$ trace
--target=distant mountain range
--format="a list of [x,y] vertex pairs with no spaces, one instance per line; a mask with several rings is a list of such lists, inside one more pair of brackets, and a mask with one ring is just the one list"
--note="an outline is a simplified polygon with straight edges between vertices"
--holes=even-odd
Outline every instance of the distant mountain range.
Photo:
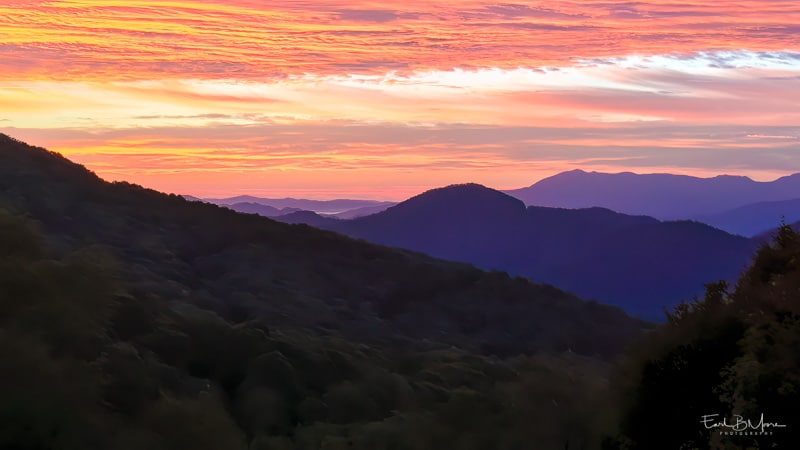
[[[662,220],[692,220],[704,223],[732,234],[751,237],[776,227],[782,219],[789,223],[800,221],[800,174],[784,177],[771,182],[757,182],[742,176],[722,176],[706,178],[667,174],[600,173],[575,170],[544,179],[527,188],[503,191],[529,205],[572,209],[601,207],[625,214],[650,216]],[[393,202],[343,199],[323,201],[290,198],[274,199],[249,196],[238,196],[228,198],[203,200],[228,207],[241,212],[254,213],[273,218],[301,211],[311,211],[325,217],[344,219],[352,219],[379,213],[397,204]],[[321,222],[306,214],[280,219],[288,223],[311,222],[318,226]],[[201,200],[197,197],[183,196],[192,201]]]
[[381,212],[397,204],[396,202],[381,202],[380,204],[372,206],[366,206],[344,211],[336,214],[326,215],[329,217],[334,217],[340,219],[350,219],[367,216]]
[[288,207],[280,209],[267,205],[249,202],[241,202],[232,204],[226,206],[234,211],[252,214],[256,214],[267,217],[276,217],[285,215],[300,211],[303,211],[301,209]]
[[[665,220],[696,219],[734,233],[751,235],[777,226],[778,222],[767,223],[777,214],[787,215],[787,221],[800,220],[800,211],[796,209],[797,202],[774,203],[800,199],[800,173],[784,177],[771,182],[757,182],[747,177],[723,175],[711,178],[701,178],[679,175],[664,174],[602,173],[573,170],[544,179],[527,188],[505,191],[528,205],[570,208],[604,207],[625,214],[642,214]],[[772,202],[769,206],[763,202]]]
[[563,288],[584,297],[620,306],[630,313],[650,319],[663,319],[663,309],[702,293],[704,284],[721,279],[733,280],[748,263],[756,244],[749,239],[732,235],[697,222],[687,221],[662,222],[651,217],[627,215],[602,208],[570,209],[525,206],[522,202],[504,193],[474,184],[435,189],[412,198],[380,213],[352,220],[333,220],[309,213],[295,213],[283,218],[331,230],[377,243],[419,251],[441,258],[472,263],[484,269],[497,269]]
[[695,217],[696,220],[726,231],[744,236],[754,236],[774,227],[782,221],[789,223],[800,221],[800,198],[792,200],[761,202],[746,205],[719,213],[702,215]]
[[[719,279],[733,280],[748,262],[753,249],[784,219],[788,224],[800,220],[800,173],[770,182],[756,182],[746,177],[726,176],[703,178],[665,174],[636,175],[631,173],[609,174],[576,170],[547,178],[528,188],[501,193],[478,185],[463,185],[433,190],[396,205],[386,202],[357,207],[358,199],[324,202],[287,199],[274,204],[285,208],[262,210],[250,203],[229,205],[233,209],[272,217],[287,223],[302,223],[383,244],[419,251],[441,258],[472,263],[482,268],[503,270],[570,290],[580,296],[618,305],[630,312],[651,319],[660,319],[662,308],[701,293],[704,284]],[[301,206],[331,210],[335,208],[356,207],[338,214],[317,214]],[[274,200],[260,199],[264,204]]]
[[[372,200],[343,199],[325,200],[315,200],[288,198],[275,199],[244,195],[234,197],[215,199],[202,199],[192,196],[184,196],[187,200],[198,201],[203,201],[229,207],[237,211],[260,214],[268,217],[272,217],[302,210],[344,218],[352,218],[379,212],[397,203],[391,202]],[[253,205],[265,206],[273,209],[260,209]]]

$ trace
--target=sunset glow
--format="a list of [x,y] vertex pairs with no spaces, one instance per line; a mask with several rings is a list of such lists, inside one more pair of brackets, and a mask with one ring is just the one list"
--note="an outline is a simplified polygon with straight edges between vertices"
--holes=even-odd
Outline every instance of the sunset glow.
[[497,3],[470,0],[450,2],[383,2],[219,0],[117,1],[14,1],[0,5],[0,132],[63,153],[108,179],[129,181],[166,191],[205,196],[249,194],[400,199],[435,186],[472,181],[498,188],[521,187],[558,172],[578,168],[603,171],[668,172],[699,175],[740,174],[763,180],[800,171],[800,3],[780,0],[711,2],[665,1],[610,3],[606,1]]

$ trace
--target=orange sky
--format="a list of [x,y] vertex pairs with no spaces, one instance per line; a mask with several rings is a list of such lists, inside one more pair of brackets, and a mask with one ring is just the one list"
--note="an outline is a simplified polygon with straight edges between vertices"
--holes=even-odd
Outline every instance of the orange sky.
[[45,1],[12,0],[0,6],[0,131],[65,154],[109,179],[123,179],[166,191],[213,197],[245,193],[274,196],[402,198],[444,184],[473,181],[500,188],[520,187],[557,172],[577,168],[602,171],[669,172],[703,175],[734,173],[765,180],[800,170],[800,8],[796,1],[648,1],[625,3],[600,1],[495,3],[482,1],[419,2],[270,1]]

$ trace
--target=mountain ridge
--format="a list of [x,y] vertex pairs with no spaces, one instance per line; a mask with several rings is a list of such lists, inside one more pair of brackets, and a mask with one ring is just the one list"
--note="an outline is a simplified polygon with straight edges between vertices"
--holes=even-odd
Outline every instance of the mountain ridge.
[[468,265],[447,262],[416,253],[382,247],[301,225],[288,225],[254,215],[244,215],[212,204],[190,201],[123,182],[107,183],[83,167],[52,152],[0,135],[0,207],[21,212],[36,220],[59,249],[100,244],[126,265],[126,275],[142,296],[183,301],[215,312],[234,322],[258,319],[270,327],[328,328],[349,338],[385,342],[427,339],[504,353],[571,348],[577,352],[610,354],[621,350],[629,338],[639,333],[645,322],[630,318],[617,308],[582,301],[557,289],[501,274],[482,272]]
[[735,278],[748,262],[757,244],[745,238],[734,236],[701,223],[689,221],[661,221],[648,216],[622,214],[600,207],[578,209],[525,206],[518,200],[498,191],[474,183],[430,190],[377,214],[351,220],[335,221],[314,218],[309,224],[381,244],[418,251],[446,259],[470,263],[487,270],[500,270],[564,288],[581,296],[620,306],[632,313],[653,320],[661,316],[662,310],[701,293],[708,280]]
[[289,214],[300,211],[300,209],[287,207],[280,209],[271,206],[258,203],[246,202],[240,202],[231,204],[225,206],[235,211],[244,213],[255,214],[267,217],[276,217]]
[[724,175],[708,178],[668,174],[636,174],[629,172],[616,173],[588,172],[577,169],[546,178],[526,188],[503,191],[530,205],[575,208],[602,206],[625,214],[643,214],[664,220],[690,219],[700,215],[720,212],[756,202],[786,200],[800,197],[800,174],[785,176],[770,182],[758,182],[744,176]]
[[[628,316],[617,308],[581,300],[554,287],[398,249],[391,249],[302,225],[292,225],[206,203],[189,201],[123,182],[109,183],[57,154],[0,135],[0,360],[1,416],[0,449],[129,450],[133,448],[215,450],[341,448],[447,448],[462,439],[480,443],[475,448],[496,447],[498,428],[508,449],[533,440],[553,449],[566,442],[601,440],[592,420],[576,431],[573,417],[589,417],[587,398],[600,398],[611,360],[654,325]],[[553,419],[550,408],[559,401],[561,414]],[[549,426],[531,429],[530,424],[543,421]],[[522,410],[513,404],[521,398],[527,399]]]
[[708,214],[695,217],[694,219],[734,234],[751,237],[772,229],[782,220],[792,222],[800,220],[800,198],[787,200],[773,201],[765,201],[748,204],[713,214]]
[[317,200],[288,197],[282,198],[267,198],[250,195],[242,195],[238,196],[223,198],[213,198],[203,199],[203,201],[223,206],[226,206],[243,203],[257,204],[271,207],[280,210],[288,208],[298,210],[306,210],[320,213],[333,214],[339,214],[358,209],[365,208],[379,208],[383,206],[392,206],[394,202],[374,200],[347,199]]

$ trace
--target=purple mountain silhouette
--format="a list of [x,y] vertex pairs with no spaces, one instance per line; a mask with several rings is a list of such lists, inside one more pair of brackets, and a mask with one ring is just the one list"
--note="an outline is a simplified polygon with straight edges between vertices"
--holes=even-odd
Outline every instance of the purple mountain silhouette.
[[314,200],[290,198],[283,198],[279,199],[255,197],[255,196],[244,195],[234,197],[218,199],[206,199],[208,202],[224,206],[242,203],[250,203],[268,206],[278,209],[291,208],[295,210],[304,210],[330,214],[337,214],[360,208],[368,207],[389,206],[395,203],[371,200],[336,199],[334,200]]
[[603,207],[627,214],[644,214],[663,220],[686,219],[721,212],[757,202],[778,201],[800,198],[800,174],[783,177],[771,182],[758,182],[746,177],[724,175],[711,178],[700,178],[682,175],[617,173],[613,174],[574,170],[546,178],[527,188],[505,191],[529,205],[572,208]]
[[324,216],[311,211],[302,210],[290,213],[285,215],[274,217],[274,219],[285,223],[294,224],[304,224],[319,228],[331,228],[337,225],[340,221],[340,219]]
[[663,309],[702,292],[706,283],[723,279],[733,280],[747,264],[755,244],[746,238],[732,235],[697,222],[662,222],[651,217],[620,214],[604,208],[570,209],[525,206],[521,201],[500,192],[473,183],[437,189],[419,195],[377,214],[352,220],[315,219],[306,223],[378,243],[422,252],[441,258],[471,263],[485,269],[496,269],[554,285],[588,298],[620,306],[629,312],[648,319],[663,319]]
[[383,202],[379,204],[374,206],[367,206],[344,211],[330,216],[340,219],[352,219],[366,216],[378,213],[384,211],[388,208],[398,204],[394,202]]
[[238,203],[227,205],[227,207],[236,211],[245,213],[256,214],[267,217],[276,217],[285,215],[300,211],[298,208],[285,208],[279,209],[271,206],[248,202],[241,202]]
[[753,236],[776,227],[783,220],[788,223],[800,221],[800,198],[790,200],[753,203],[733,209],[714,214],[699,215],[694,219],[731,233],[746,236]]

